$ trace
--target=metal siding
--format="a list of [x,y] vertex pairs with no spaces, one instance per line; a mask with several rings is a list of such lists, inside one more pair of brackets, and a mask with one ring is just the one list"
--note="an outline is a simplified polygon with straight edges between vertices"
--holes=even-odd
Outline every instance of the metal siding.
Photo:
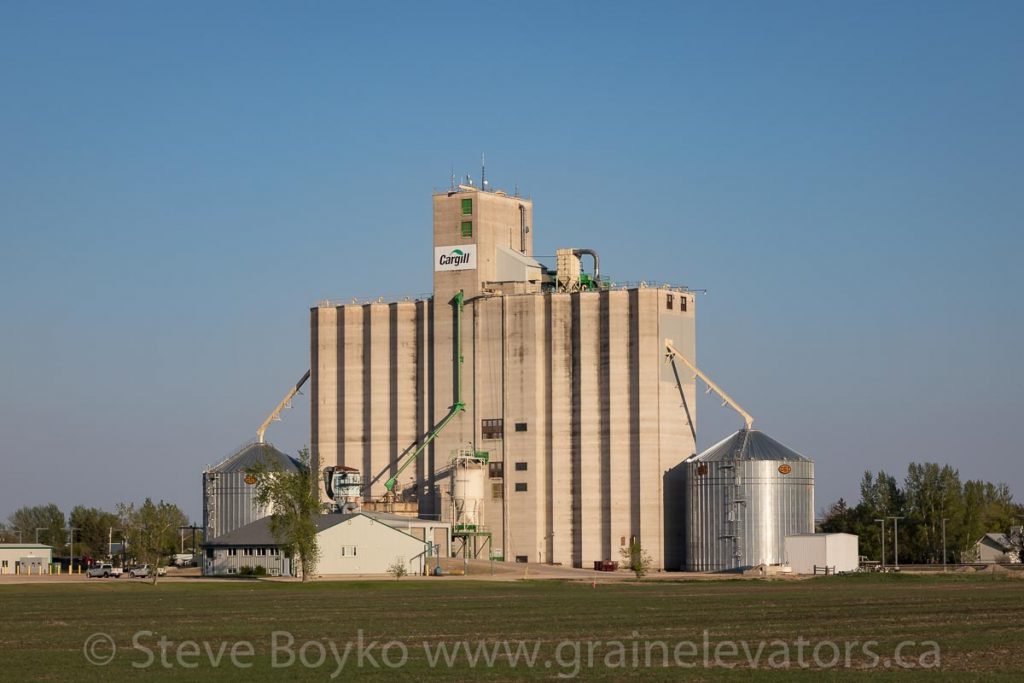
[[[783,564],[785,557],[785,536],[813,532],[813,461],[779,461],[751,460],[703,462],[695,458],[686,463],[686,524],[687,569],[691,571],[718,571],[743,568],[760,564]],[[791,469],[790,474],[782,475],[778,469],[785,462]],[[700,475],[696,469],[702,465],[708,468],[706,474]]]
[[265,508],[258,508],[255,503],[255,488],[245,483],[245,472],[210,472],[205,475],[204,508],[204,518],[209,540],[215,538],[267,516],[268,512]]

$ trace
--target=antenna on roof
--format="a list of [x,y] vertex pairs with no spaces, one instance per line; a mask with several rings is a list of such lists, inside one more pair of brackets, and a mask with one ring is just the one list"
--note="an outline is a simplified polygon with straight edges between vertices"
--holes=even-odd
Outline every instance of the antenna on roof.
[[485,157],[484,153],[481,153],[481,189],[486,191],[487,187],[487,184],[485,172]]
[[451,166],[450,181],[450,191],[454,192],[456,188],[456,177],[454,171],[454,165],[452,162]]

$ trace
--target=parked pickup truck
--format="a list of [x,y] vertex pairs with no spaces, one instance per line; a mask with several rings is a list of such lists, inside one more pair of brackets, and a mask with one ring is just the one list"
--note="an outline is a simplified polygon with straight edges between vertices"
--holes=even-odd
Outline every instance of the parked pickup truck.
[[[129,571],[129,578],[146,578],[150,576],[152,568],[148,563],[131,568]],[[158,576],[166,576],[166,570],[163,566],[157,570]]]
[[175,567],[181,568],[195,565],[194,564],[194,555],[191,553],[183,553],[179,554],[172,555],[172,562]]
[[86,572],[86,576],[90,578],[105,578],[112,577],[116,578],[120,577],[122,573],[122,569],[113,567],[110,563],[102,563],[90,567]]

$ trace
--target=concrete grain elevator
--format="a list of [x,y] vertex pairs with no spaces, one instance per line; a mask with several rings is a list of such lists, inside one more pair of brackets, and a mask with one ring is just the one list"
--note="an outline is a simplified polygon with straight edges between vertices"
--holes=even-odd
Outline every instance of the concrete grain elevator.
[[666,340],[695,362],[695,309],[693,293],[679,286],[616,283],[600,274],[599,255],[584,245],[558,250],[554,271],[534,259],[533,205],[529,199],[461,184],[433,196],[433,297],[424,300],[340,305],[324,303],[311,309],[311,449],[317,468],[350,468],[361,472],[362,506],[453,522],[457,546],[466,556],[590,567],[595,560],[619,560],[619,550],[636,537],[661,569],[680,569],[684,558],[684,461],[695,453],[696,388],[693,376],[678,377],[666,357]]

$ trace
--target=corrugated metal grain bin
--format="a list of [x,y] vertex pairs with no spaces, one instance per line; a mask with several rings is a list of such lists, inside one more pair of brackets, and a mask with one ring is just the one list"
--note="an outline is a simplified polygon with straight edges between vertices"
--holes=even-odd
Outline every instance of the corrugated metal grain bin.
[[219,464],[203,472],[203,516],[204,538],[208,541],[267,516],[269,511],[255,505],[255,479],[246,474],[246,470],[262,459],[270,468],[277,466],[286,471],[297,471],[298,463],[268,443],[252,443],[244,446]]
[[700,454],[685,461],[686,495],[686,570],[691,571],[719,571],[745,568],[761,564],[782,564],[785,560],[785,537],[814,531],[814,462],[758,431],[742,429]]

